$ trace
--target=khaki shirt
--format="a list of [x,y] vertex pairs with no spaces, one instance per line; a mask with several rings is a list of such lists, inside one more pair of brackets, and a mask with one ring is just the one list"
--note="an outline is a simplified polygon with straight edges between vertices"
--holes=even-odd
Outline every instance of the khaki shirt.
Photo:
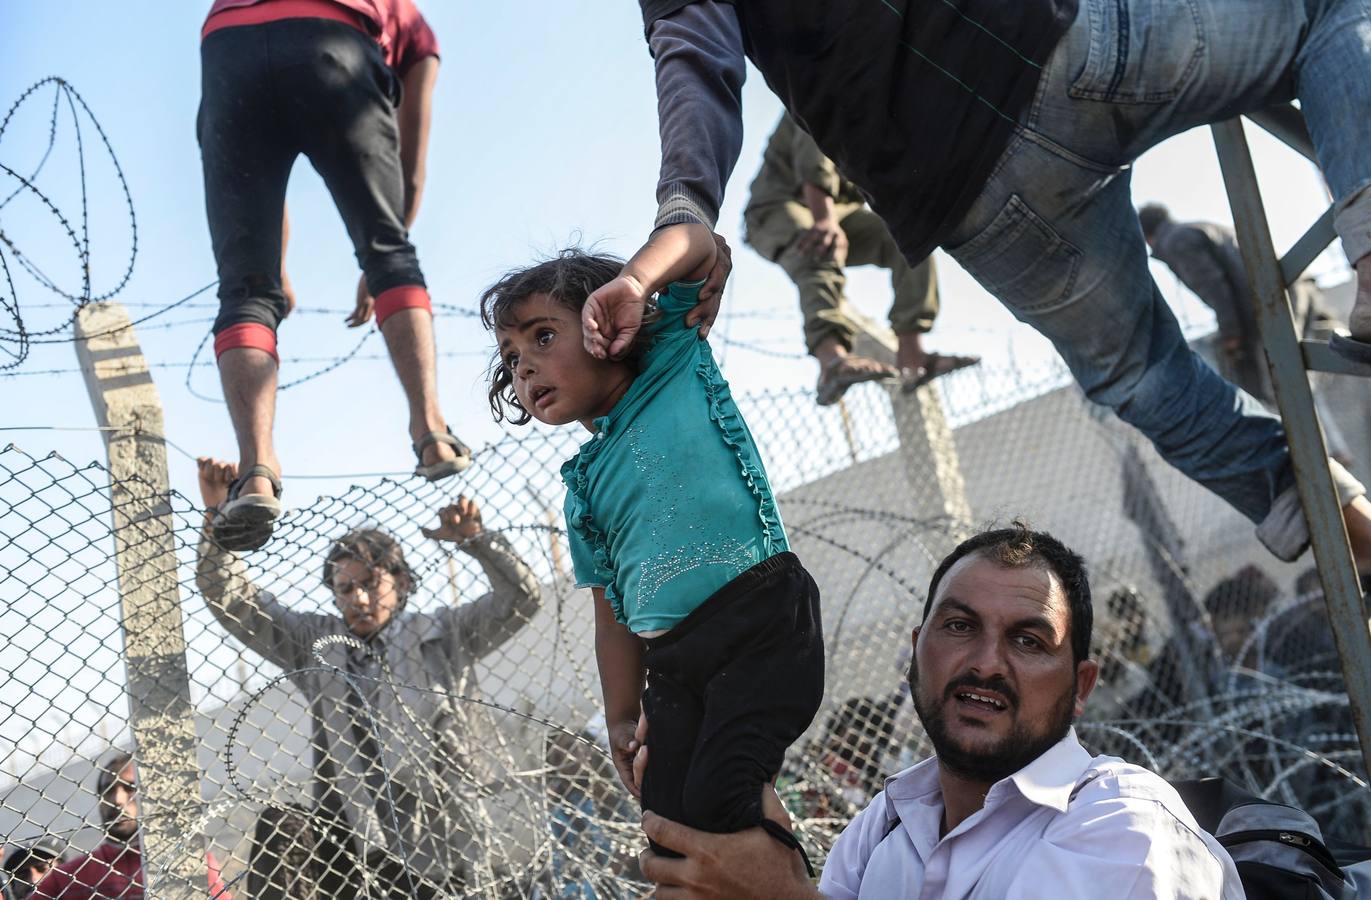
[[824,156],[812,138],[787,114],[783,114],[764,151],[762,166],[752,183],[745,215],[763,207],[790,201],[803,202],[802,187],[806,183],[815,185],[839,203],[863,203],[864,199],[856,185],[844,178],[831,160]]

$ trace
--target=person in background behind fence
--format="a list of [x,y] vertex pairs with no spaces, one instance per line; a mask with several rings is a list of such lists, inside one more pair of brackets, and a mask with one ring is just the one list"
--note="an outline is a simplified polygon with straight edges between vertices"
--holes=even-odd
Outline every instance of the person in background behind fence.
[[[1245,895],[1234,861],[1216,839],[1202,831],[1176,791],[1155,773],[1113,756],[1093,756],[1079,743],[1072,722],[1081,715],[1098,677],[1098,663],[1090,657],[1094,606],[1084,560],[1051,536],[1016,521],[1011,527],[982,532],[959,544],[931,576],[921,623],[912,630],[913,658],[908,675],[914,706],[937,755],[887,779],[885,787],[844,829],[829,854],[818,889],[805,879],[797,858],[754,830],[721,839],[647,813],[643,826],[651,840],[685,853],[686,859],[668,859],[648,849],[641,856],[643,872],[671,897],[861,900],[1050,897],[1062,900],[1240,900]],[[651,767],[651,733],[635,768]]]
[[[1253,296],[1235,234],[1229,227],[1207,222],[1179,223],[1172,220],[1168,208],[1160,204],[1147,204],[1138,211],[1143,234],[1153,257],[1167,265],[1188,289],[1213,310],[1216,318],[1215,357],[1221,374],[1274,411],[1276,404],[1269,378],[1266,356],[1256,319]],[[1342,324],[1327,306],[1313,278],[1299,278],[1288,291],[1296,332],[1304,339],[1326,340]],[[1315,374],[1315,396],[1330,455],[1347,467],[1352,463],[1337,423],[1327,409]]]
[[[222,549],[209,535],[214,506],[224,500],[236,475],[234,465],[205,458],[198,460],[200,488],[207,509],[206,530],[198,549],[196,582],[211,612],[226,630],[252,650],[288,673],[311,709],[314,786],[327,869],[338,879],[329,896],[363,896],[362,871],[376,874],[393,897],[461,895],[475,877],[475,867],[492,862],[480,809],[480,783],[471,775],[472,735],[464,732],[467,717],[456,697],[474,678],[472,667],[510,640],[540,609],[541,591],[533,575],[504,536],[484,530],[477,504],[465,498],[439,512],[440,526],[422,531],[430,539],[453,543],[481,564],[492,591],[473,601],[422,612],[404,609],[418,583],[396,538],[375,528],[351,531],[332,543],[322,564],[322,576],[338,615],[292,610],[249,580],[243,559]],[[342,635],[352,641],[320,641]]]
[[[783,114],[765,149],[762,166],[752,183],[744,217],[747,243],[765,258],[780,265],[798,286],[807,349],[821,364],[815,397],[820,406],[834,404],[854,383],[898,376],[911,391],[932,379],[978,362],[978,358],[925,352],[920,337],[932,329],[939,307],[939,288],[932,256],[913,267],[903,258],[883,220],[867,208],[858,188],[844,177],[788,114]],[[888,320],[899,341],[895,368],[851,353],[857,332],[844,291],[846,266],[874,265],[890,270],[894,296]]]
[[[90,854],[71,859],[55,867],[36,887],[31,895],[32,900],[144,900],[146,882],[139,833],[140,806],[136,784],[136,767],[131,753],[117,752],[99,765],[96,788],[100,820],[105,832],[105,840]],[[233,900],[220,876],[220,869],[214,855],[206,854],[208,877],[208,897],[212,900]]]
[[63,861],[65,845],[54,837],[44,837],[14,847],[5,855],[3,863],[3,882],[0,882],[5,900],[26,900],[33,892],[36,886],[51,869]]
[[447,428],[438,405],[431,302],[408,231],[417,214],[424,181],[433,90],[438,70],[438,43],[412,0],[216,0],[201,31],[202,95],[197,124],[203,163],[207,215],[219,277],[220,312],[213,326],[214,346],[227,404],[239,447],[239,473],[213,525],[215,537],[228,550],[250,550],[264,545],[280,512],[280,465],[272,439],[278,364],[276,329],[295,301],[282,267],[287,233],[285,195],[292,164],[303,152],[323,178],[344,221],[363,272],[349,326],[362,326],[374,313],[409,404],[409,429],[420,475],[432,481],[455,474],[470,464],[470,452]]
[[[591,437],[562,467],[568,540],[577,584],[594,595],[596,655],[613,758],[621,779],[646,807],[720,833],[760,825],[785,846],[800,847],[792,832],[762,815],[762,798],[779,772],[787,747],[808,728],[822,701],[824,658],[817,584],[790,549],[775,497],[756,446],[709,348],[691,317],[718,251],[709,231],[700,231],[690,248],[665,248],[679,262],[659,272],[651,255],[640,258],[642,278],[667,285],[629,360],[598,360],[586,352],[581,327],[582,306],[596,289],[620,276],[622,260],[570,250],[531,267],[510,272],[482,294],[481,319],[496,339],[488,396],[495,419],[583,427]],[[654,760],[639,786],[631,767],[637,726],[643,717],[652,724]]]
[[[1215,493],[1257,525],[1257,536],[1276,557],[1293,561],[1308,547],[1309,536],[1282,422],[1195,357],[1148,271],[1146,248],[1130,194],[1131,163],[1154,145],[1191,127],[1298,99],[1335,201],[1335,227],[1358,271],[1358,296],[1350,324],[1353,336],[1371,338],[1371,116],[1346,114],[1371,106],[1371,9],[1364,0],[1252,1],[1238,8],[1223,0],[944,0],[861,0],[840,4],[819,0],[639,0],[644,32],[655,63],[662,155],[656,220],[640,254],[690,242],[669,232],[713,229],[743,138],[742,89],[749,57],[799,125],[862,191],[911,263],[941,247],[1017,317],[1049,338],[1089,397],[1144,433],[1168,462]],[[645,302],[665,285],[622,277],[596,293],[585,306],[586,348],[598,358],[618,358],[634,342]],[[1355,557],[1363,571],[1371,570],[1371,507],[1362,484],[1336,462],[1331,466]]]

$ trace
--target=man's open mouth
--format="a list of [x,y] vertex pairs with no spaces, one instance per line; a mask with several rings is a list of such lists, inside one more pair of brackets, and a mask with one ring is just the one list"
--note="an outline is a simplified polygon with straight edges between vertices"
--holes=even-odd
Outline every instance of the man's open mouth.
[[988,710],[1001,711],[1008,709],[1007,703],[992,696],[973,691],[958,691],[954,696],[959,700],[976,707]]

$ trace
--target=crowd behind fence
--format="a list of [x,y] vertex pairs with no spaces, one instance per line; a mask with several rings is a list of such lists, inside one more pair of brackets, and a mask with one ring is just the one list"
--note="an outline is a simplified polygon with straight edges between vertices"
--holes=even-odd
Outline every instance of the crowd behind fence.
[[[144,814],[178,816],[180,845],[162,853],[215,857],[232,897],[385,896],[382,883],[469,897],[619,897],[647,893],[636,875],[637,811],[606,758],[589,593],[575,589],[561,523],[560,463],[576,450],[577,434],[528,428],[484,449],[457,483],[377,479],[289,511],[268,547],[237,560],[202,545],[199,498],[170,495],[201,794]],[[854,389],[837,408],[817,409],[809,392],[771,392],[739,399],[772,475],[793,547],[822,588],[828,676],[824,709],[790,754],[777,786],[816,862],[886,776],[930,753],[905,689],[910,629],[919,621],[930,571],[962,534],[991,521],[1022,515],[1083,553],[1091,566],[1101,681],[1078,728],[1086,746],[1144,764],[1171,778],[1223,775],[1254,792],[1308,809],[1332,838],[1371,842],[1371,798],[1311,560],[1286,566],[1262,553],[1246,520],[1166,466],[1133,432],[1087,403],[1057,369],[1028,374],[992,368],[949,376],[936,394],[954,430],[955,479],[918,457],[897,422],[902,396],[874,384]],[[150,755],[134,742],[125,687],[119,577],[113,559],[111,495],[105,468],[7,446],[0,459],[0,836],[8,847],[48,835],[75,853],[101,842],[96,763],[117,749]],[[357,528],[379,528],[399,542],[415,584],[384,652],[367,652],[343,635],[322,563],[342,535]],[[460,492],[478,500],[491,538],[441,543],[421,533]],[[1351,441],[1365,445],[1366,416],[1345,409]],[[150,877],[177,864],[152,852],[142,862]]]

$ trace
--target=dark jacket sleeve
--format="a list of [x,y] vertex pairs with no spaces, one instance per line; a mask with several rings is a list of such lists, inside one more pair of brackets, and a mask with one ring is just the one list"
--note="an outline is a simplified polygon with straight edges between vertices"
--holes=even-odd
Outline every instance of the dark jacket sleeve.
[[700,0],[650,24],[649,43],[655,62],[662,158],[657,194],[659,208],[654,227],[696,221],[713,229],[717,221],[725,187],[740,154],[743,133],[741,92],[745,77],[745,61],[740,23],[732,5],[718,0]]

